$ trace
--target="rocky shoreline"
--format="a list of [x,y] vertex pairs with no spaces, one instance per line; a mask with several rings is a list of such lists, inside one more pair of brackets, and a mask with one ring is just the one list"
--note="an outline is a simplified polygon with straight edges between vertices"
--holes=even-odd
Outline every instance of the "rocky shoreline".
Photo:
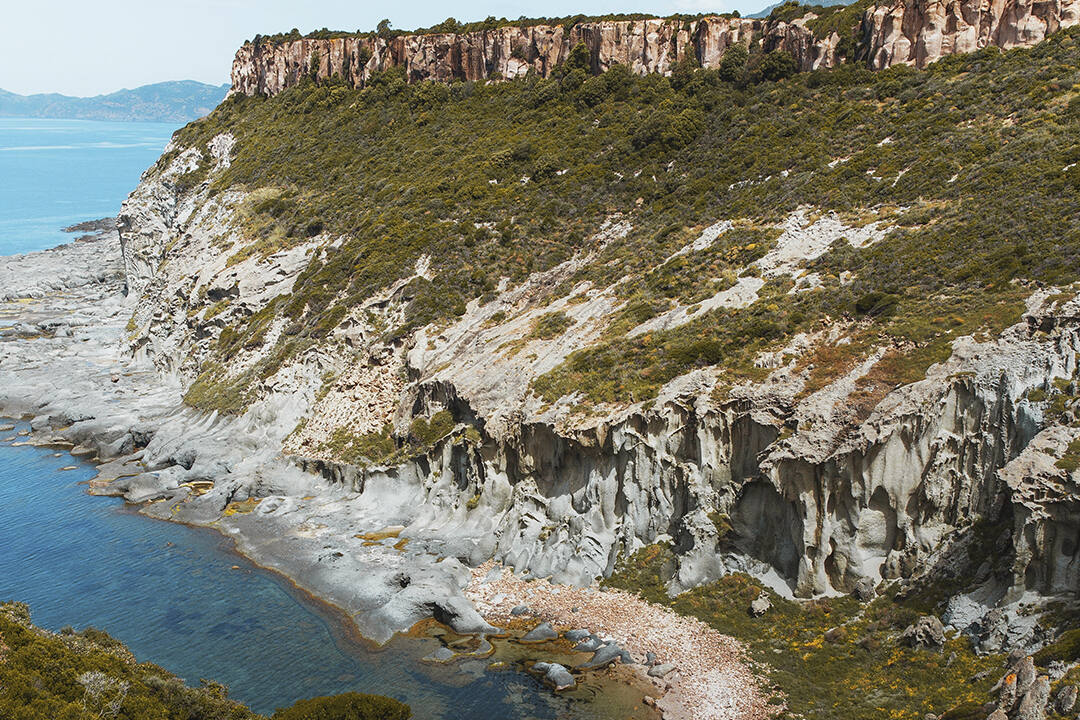
[[[199,413],[183,406],[179,379],[160,375],[147,358],[121,350],[134,299],[124,296],[124,276],[115,230],[107,229],[49,251],[0,259],[0,286],[6,289],[0,305],[0,415],[27,419],[32,429],[25,442],[62,448],[99,464],[99,474],[89,485],[92,494],[122,496],[150,517],[214,528],[233,539],[237,551],[257,564],[285,576],[302,591],[342,611],[364,637],[380,644],[431,616],[461,634],[499,634],[503,623],[519,634],[528,629],[503,610],[508,598],[529,584],[507,573],[486,583],[449,548],[414,537],[399,537],[409,499],[407,489],[365,486],[363,503],[352,488],[307,471],[275,449],[296,420],[279,407],[239,419]],[[627,615],[605,617],[603,609],[627,604],[626,594],[566,587],[564,598],[592,597],[581,617],[597,635],[622,641],[634,664],[615,669],[614,681],[649,687],[664,718],[762,717],[764,705],[734,642],[714,632],[725,662],[710,669],[738,682],[716,696],[723,704],[701,704],[702,692],[718,688],[674,651],[692,636],[670,612],[654,609],[666,619],[645,637],[626,633]],[[534,601],[537,616],[564,626],[571,624],[555,600],[560,590],[548,583],[545,602]],[[649,678],[646,654],[658,651],[663,661],[677,660],[679,670],[661,678]],[[703,660],[712,659],[709,648],[694,646]],[[649,610],[647,602],[635,599],[637,610]],[[401,507],[401,525],[395,525],[395,507]],[[498,592],[505,595],[497,605],[490,601]]]

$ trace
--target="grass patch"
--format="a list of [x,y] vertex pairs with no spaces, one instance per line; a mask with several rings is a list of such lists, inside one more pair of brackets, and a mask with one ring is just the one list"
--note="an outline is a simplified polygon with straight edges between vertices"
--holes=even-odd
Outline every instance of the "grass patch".
[[[733,574],[670,599],[663,588],[675,568],[671,550],[654,544],[621,562],[616,572],[603,584],[637,593],[649,600],[702,620],[719,631],[740,639],[785,697],[790,716],[824,720],[841,717],[856,720],[878,720],[883,717],[916,720],[931,712],[940,714],[952,709],[984,701],[1001,665],[1001,656],[976,656],[967,638],[951,636],[942,652],[905,648],[896,643],[899,633],[925,611],[921,598],[898,601],[884,595],[863,606],[849,596],[794,603],[773,594],[748,575]],[[769,593],[773,606],[764,617],[752,617],[748,605],[763,592]],[[972,676],[990,670],[985,679],[971,682]]]

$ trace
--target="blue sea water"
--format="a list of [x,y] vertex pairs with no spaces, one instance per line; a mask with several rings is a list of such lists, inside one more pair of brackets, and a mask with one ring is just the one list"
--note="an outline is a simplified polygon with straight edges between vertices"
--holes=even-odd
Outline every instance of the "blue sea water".
[[29,604],[36,624],[49,629],[94,627],[106,630],[129,646],[139,660],[154,662],[195,684],[203,676],[227,684],[233,697],[267,713],[306,697],[352,691],[380,693],[409,702],[417,719],[628,718],[619,709],[592,702],[588,687],[580,698],[557,700],[531,676],[517,671],[462,673],[455,668],[426,665],[419,659],[441,645],[434,639],[398,638],[380,650],[344,633],[341,618],[302,595],[278,575],[260,569],[233,552],[228,540],[214,531],[145,518],[117,499],[88,496],[83,483],[95,475],[94,467],[67,454],[28,446],[12,446],[13,431],[0,439],[0,601],[18,600]]
[[122,201],[137,183],[142,172],[155,162],[177,127],[170,124],[46,119],[0,118],[0,256],[45,249],[71,240],[61,229],[76,223],[116,215]]

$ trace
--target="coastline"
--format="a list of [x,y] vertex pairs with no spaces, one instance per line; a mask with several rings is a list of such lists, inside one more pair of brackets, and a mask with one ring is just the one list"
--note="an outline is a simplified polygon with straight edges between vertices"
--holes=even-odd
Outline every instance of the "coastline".
[[[8,289],[0,307],[0,414],[29,420],[32,430],[25,442],[67,450],[77,457],[98,463],[99,475],[88,483],[90,493],[121,496],[143,515],[213,529],[230,539],[236,552],[263,569],[270,570],[344,620],[349,634],[377,646],[433,616],[458,634],[496,635],[503,617],[494,607],[478,613],[477,570],[461,562],[450,549],[411,535],[402,544],[395,535],[375,542],[368,539],[397,524],[409,499],[408,488],[365,488],[366,503],[357,502],[360,493],[304,471],[274,448],[293,423],[281,414],[241,419],[199,414],[182,405],[179,380],[159,375],[146,357],[121,351],[131,301],[122,294],[124,284],[115,232],[109,230],[45,252],[0,259],[0,279]],[[706,713],[695,705],[693,688],[704,677],[680,659],[684,667],[661,684],[646,675],[645,665],[619,666],[611,675],[614,682],[650,688],[660,696],[656,712],[672,719],[760,717],[757,693],[748,693],[752,703],[733,703]],[[733,650],[724,667],[736,677],[753,678]],[[637,664],[651,646],[631,636],[624,640]],[[594,618],[592,631],[621,639],[624,630],[618,624],[608,627]],[[565,628],[572,624],[552,606],[543,611]],[[54,267],[83,268],[79,273],[56,275]],[[500,579],[498,586],[525,581]]]

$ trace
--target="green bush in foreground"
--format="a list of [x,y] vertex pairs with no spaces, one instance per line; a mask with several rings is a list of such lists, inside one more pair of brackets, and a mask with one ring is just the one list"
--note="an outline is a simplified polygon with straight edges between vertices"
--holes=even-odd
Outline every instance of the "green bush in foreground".
[[393,699],[380,696],[357,693],[346,693],[336,696],[320,697],[299,701],[290,708],[277,710],[273,716],[274,720],[407,720],[413,716],[409,707]]
[[[229,699],[226,686],[204,679],[196,689],[157,665],[138,662],[125,646],[104,632],[90,628],[77,632],[69,628],[57,634],[32,626],[29,609],[24,603],[0,603],[0,717],[4,720],[98,720],[106,717],[121,720],[266,720],[240,703]],[[278,720],[406,720],[412,715],[407,705],[379,696],[350,693],[300,702],[288,710],[279,710],[273,717]]]

